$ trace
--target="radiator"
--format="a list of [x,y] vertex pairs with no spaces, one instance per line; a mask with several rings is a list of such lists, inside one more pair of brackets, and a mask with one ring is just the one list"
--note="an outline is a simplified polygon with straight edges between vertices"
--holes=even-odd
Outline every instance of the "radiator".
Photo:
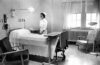
[[[68,35],[69,39],[68,37],[69,41],[75,41],[80,39],[85,40],[86,40],[88,33],[90,30],[80,30],[74,29],[76,30],[69,30]],[[79,39],[79,37],[80,37],[80,38]]]

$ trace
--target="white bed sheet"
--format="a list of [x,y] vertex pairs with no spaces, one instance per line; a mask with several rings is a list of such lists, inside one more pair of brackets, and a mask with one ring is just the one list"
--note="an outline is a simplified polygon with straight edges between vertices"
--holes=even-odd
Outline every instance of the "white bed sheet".
[[[30,33],[30,31],[26,29],[17,29],[19,30],[15,30],[10,33],[9,40],[10,42],[12,47],[16,47],[16,48],[13,49],[18,50],[18,48],[15,46],[19,46],[19,42],[20,44],[33,45],[35,44],[36,45],[42,45],[44,44],[34,43],[27,43],[29,42],[38,41],[41,42],[46,43],[47,39],[48,38],[43,35]],[[27,42],[27,41],[28,41],[28,42]]]
[[[14,46],[17,46],[24,45],[25,50],[26,49],[29,49],[29,53],[34,55],[45,56],[43,57],[48,57],[49,53],[48,55],[49,51],[48,42],[47,38],[48,39],[46,36],[38,34],[31,33],[29,32],[25,29],[21,29],[19,30],[15,30],[11,32],[10,37],[11,46],[14,47],[15,50],[19,50],[19,48]],[[56,44],[55,43],[56,40],[53,40],[52,44],[53,43],[51,46],[51,57],[52,59],[54,55],[56,53],[54,52]]]
[[30,45],[43,46],[47,46],[47,37],[46,37],[43,35],[31,33],[26,35],[21,35],[20,38],[17,38],[17,41],[22,44],[25,45]]

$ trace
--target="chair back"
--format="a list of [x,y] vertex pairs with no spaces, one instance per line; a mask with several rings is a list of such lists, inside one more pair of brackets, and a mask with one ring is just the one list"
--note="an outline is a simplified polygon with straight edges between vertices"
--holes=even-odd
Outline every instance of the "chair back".
[[10,44],[9,39],[10,38],[6,37],[1,40],[0,41],[0,47],[3,53],[6,52],[12,51],[12,48]]
[[99,30],[96,36],[95,40],[96,44],[100,44],[100,30]]
[[98,30],[97,29],[95,30],[90,30],[87,36],[88,43],[94,43],[94,41],[97,35]]
[[[28,49],[17,51],[13,51],[13,50],[10,44],[9,39],[10,38],[6,37],[0,41],[0,46],[3,52],[3,53],[0,54],[0,61],[1,59],[0,64],[3,65],[28,65],[29,57],[29,53]],[[1,61],[2,61],[2,62],[1,63]]]
[[60,44],[61,48],[69,47],[68,46],[68,42],[67,44],[68,38],[68,31],[64,31],[66,32],[62,32],[60,38]]
[[4,65],[28,65],[29,59],[29,54],[28,49],[24,49],[26,50],[14,51],[10,52],[2,53],[0,56],[2,56],[2,62],[0,62],[1,63]]

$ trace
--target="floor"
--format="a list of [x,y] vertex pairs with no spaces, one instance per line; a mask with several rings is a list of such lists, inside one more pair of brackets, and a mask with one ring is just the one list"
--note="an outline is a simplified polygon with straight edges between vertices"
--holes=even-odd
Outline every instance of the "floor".
[[[88,54],[80,51],[80,50],[77,49],[77,46],[73,45],[69,45],[69,48],[65,51],[66,59],[65,61],[61,62],[60,62],[57,64],[54,65],[100,65],[100,56],[96,56],[88,53]],[[43,65],[43,64],[42,63],[31,61],[30,60],[29,65]],[[48,65],[47,63],[43,63],[45,64],[44,65]],[[53,65],[55,64],[50,64]]]

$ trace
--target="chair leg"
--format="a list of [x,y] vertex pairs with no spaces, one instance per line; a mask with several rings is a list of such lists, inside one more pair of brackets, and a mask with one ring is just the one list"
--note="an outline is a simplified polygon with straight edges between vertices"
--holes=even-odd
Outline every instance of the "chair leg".
[[4,55],[2,62],[3,65],[5,65],[4,60],[5,62],[6,55]]
[[62,57],[63,55],[62,61],[65,60],[66,57],[64,53],[65,53],[65,50],[63,48],[62,53]]
[[56,53],[56,62],[57,60],[57,51]]
[[79,44],[78,46],[78,51],[79,49]]
[[87,53],[90,52],[89,49],[89,44],[87,42],[86,47],[86,51]]
[[24,65],[23,55],[21,53],[21,61],[22,65]]

